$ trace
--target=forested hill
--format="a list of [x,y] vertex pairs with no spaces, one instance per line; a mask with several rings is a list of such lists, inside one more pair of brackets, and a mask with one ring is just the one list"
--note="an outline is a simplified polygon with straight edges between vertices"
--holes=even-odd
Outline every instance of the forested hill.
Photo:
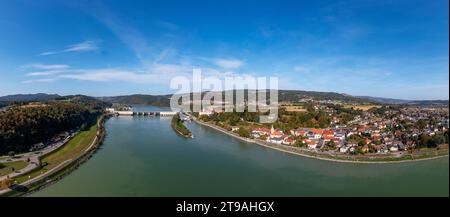
[[312,98],[315,100],[337,100],[345,102],[354,103],[369,103],[374,101],[370,101],[372,100],[359,98],[346,94],[339,93],[333,92],[323,92],[313,91],[291,90],[279,90],[279,101],[287,101],[294,102],[307,98]]
[[9,95],[0,97],[0,101],[4,102],[7,101],[25,102],[34,101],[44,101],[53,100],[60,97],[59,95],[55,94],[48,94],[42,93],[39,93],[35,94],[21,94]]
[[66,96],[46,101],[20,102],[13,103],[9,108],[0,111],[0,155],[5,154],[11,151],[17,152],[26,152],[34,144],[47,141],[54,136],[59,133],[88,125],[94,121],[106,107],[110,106],[110,103],[104,102],[91,97],[80,95]]
[[100,97],[96,99],[102,100],[106,102],[113,103],[128,104],[132,104],[149,105],[166,107],[170,106],[170,97],[173,95],[152,95],[137,94],[133,95],[122,96],[106,97]]
[[12,105],[25,105],[31,102],[56,102],[61,101],[78,103],[83,105],[91,109],[102,109],[106,107],[110,106],[110,103],[103,101],[97,99],[93,97],[82,95],[74,95],[62,96],[55,94],[49,94],[40,93],[36,94],[23,94],[11,95],[0,97],[0,108],[5,106]]
[[357,96],[357,98],[365,99],[381,103],[386,104],[399,104],[418,105],[424,106],[431,105],[449,105],[449,100],[407,100],[399,99],[385,98],[379,97],[361,96]]
[[0,155],[10,151],[19,152],[23,152],[28,151],[30,147],[34,144],[46,141],[59,133],[77,128],[90,123],[99,115],[99,111],[91,110],[79,103],[65,102],[50,102],[48,103],[32,104],[17,106],[11,109],[0,112]]
[[54,99],[57,101],[62,101],[75,103],[80,104],[84,106],[89,109],[96,110],[102,110],[107,107],[111,107],[111,103],[100,100],[93,97],[82,95],[68,95],[70,96],[65,96]]
[[[369,103],[374,102],[370,100],[354,97],[349,95],[331,92],[300,91],[298,90],[279,90],[279,94],[278,99],[281,102],[296,102],[302,99],[308,98],[312,98],[316,100],[338,100],[346,102],[350,102]],[[136,94],[134,95],[119,96],[109,97],[98,97],[97,99],[103,100],[107,102],[113,103],[130,104],[138,104],[160,106],[169,106],[172,94],[164,95],[154,95]],[[206,92],[202,92],[203,96]],[[224,92],[222,92],[224,97]],[[247,93],[247,90],[244,92]]]

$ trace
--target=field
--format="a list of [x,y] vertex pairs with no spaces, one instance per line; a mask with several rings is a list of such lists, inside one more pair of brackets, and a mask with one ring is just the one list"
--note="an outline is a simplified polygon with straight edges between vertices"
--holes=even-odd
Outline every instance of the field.
[[22,176],[17,177],[16,180],[19,183],[23,182],[29,179],[37,176],[56,167],[64,165],[70,162],[67,160],[74,160],[78,157],[82,155],[86,149],[90,146],[96,135],[97,129],[97,125],[93,124],[88,130],[82,131],[72,139],[65,145],[56,151],[49,154],[41,158],[41,164],[44,166],[40,169]]
[[301,106],[297,106],[289,105],[287,106],[283,106],[281,107],[285,108],[287,112],[306,112],[307,110]]
[[372,108],[379,108],[383,106],[377,105],[355,105],[357,106],[353,105],[346,105],[343,107],[348,108],[353,108],[355,110],[359,110],[366,111]]
[[27,163],[23,161],[15,161],[17,162],[0,163],[0,176],[3,176],[11,173],[13,167],[15,170],[19,170],[27,166]]

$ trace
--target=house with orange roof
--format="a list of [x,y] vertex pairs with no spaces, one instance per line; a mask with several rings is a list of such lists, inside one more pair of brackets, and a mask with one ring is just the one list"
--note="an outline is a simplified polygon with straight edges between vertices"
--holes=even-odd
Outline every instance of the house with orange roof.
[[293,145],[291,144],[295,143],[296,140],[288,136],[286,136],[283,141],[282,144],[289,145]]
[[309,141],[307,144],[308,148],[311,149],[316,149],[317,145],[317,141]]
[[313,139],[320,139],[322,137],[323,131],[322,129],[310,129],[308,135],[308,137],[313,137]]
[[300,129],[296,129],[298,130],[291,130],[291,134],[295,136],[301,136],[303,137],[307,135],[307,131]]

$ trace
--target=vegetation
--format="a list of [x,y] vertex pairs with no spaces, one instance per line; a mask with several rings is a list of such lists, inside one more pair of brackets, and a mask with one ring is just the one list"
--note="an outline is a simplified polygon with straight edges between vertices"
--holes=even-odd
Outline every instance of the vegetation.
[[102,110],[107,107],[111,107],[111,103],[110,103],[96,99],[92,97],[81,95],[72,95],[70,96],[66,96],[57,98],[58,101],[62,101],[74,103],[83,105],[86,108],[92,111],[93,110]]
[[132,104],[149,105],[156,106],[169,107],[170,105],[170,99],[171,95],[158,95],[160,96],[148,95],[137,94],[133,95],[124,96],[106,97],[101,99],[111,103],[128,104]]
[[192,137],[192,133],[184,126],[183,122],[180,118],[179,114],[177,114],[173,116],[171,124],[172,127],[176,132],[185,137]]
[[0,177],[11,173],[17,170],[19,170],[27,166],[27,163],[23,161],[16,161],[14,162],[0,163]]
[[96,119],[100,112],[96,111],[90,110],[81,104],[69,102],[49,102],[37,105],[29,106],[20,106],[13,109],[9,109],[0,113],[0,154],[5,154],[12,151],[17,152],[15,153],[28,151],[33,144],[44,142],[61,132],[68,131],[86,124]]
[[[279,101],[296,102],[304,98],[310,98],[312,97],[318,100],[340,100],[344,102],[349,102],[370,103],[371,101],[364,99],[343,94],[328,92],[301,91],[296,90],[279,90]],[[151,95],[135,94],[133,95],[122,96],[106,97],[102,98],[102,100],[112,103],[129,104],[154,105],[152,106],[170,106],[170,99],[173,95]],[[245,97],[243,98],[247,99],[247,94],[250,90],[244,90]],[[222,95],[225,96],[225,92],[223,90]],[[202,92],[202,95],[206,94],[206,92]],[[193,93],[190,93],[191,98],[192,97]]]
[[279,109],[279,118],[276,124],[273,126],[277,128],[285,129],[285,131],[289,131],[289,129],[295,129],[299,127],[320,128],[324,128],[329,126],[330,120],[329,116],[325,112],[321,111],[316,111],[313,109],[311,104],[305,104],[306,112],[288,112],[283,108]]
[[84,155],[86,149],[91,145],[97,134],[97,125],[95,121],[93,121],[88,129],[82,131],[78,134],[65,145],[59,149],[46,155],[41,158],[41,167],[40,169],[24,175],[15,178],[18,183],[24,182],[30,178],[33,178],[50,170],[56,167],[65,165],[63,162],[76,160],[80,156]]
[[237,130],[238,135],[242,137],[249,138],[250,136],[250,131],[248,129],[241,127]]
[[0,180],[0,189],[8,188],[9,187],[13,185],[13,180],[10,178],[5,178],[7,179]]
[[436,148],[438,145],[443,144],[448,144],[449,142],[449,138],[448,131],[443,134],[442,134],[431,136],[425,134],[421,134],[420,136],[411,138],[413,139],[413,140],[417,145],[416,149],[417,148]]
[[37,94],[21,94],[11,95],[0,97],[0,101],[3,102],[23,102],[42,101],[46,101],[53,100],[61,96],[57,95],[58,94],[49,94],[39,93]]

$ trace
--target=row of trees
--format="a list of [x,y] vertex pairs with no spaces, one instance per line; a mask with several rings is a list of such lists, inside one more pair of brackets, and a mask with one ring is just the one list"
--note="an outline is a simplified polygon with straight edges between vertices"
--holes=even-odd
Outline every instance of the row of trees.
[[441,144],[448,144],[449,142],[449,138],[448,131],[442,134],[439,134],[432,136],[425,134],[419,135],[421,136],[411,138],[417,145],[418,148],[428,147],[429,148],[434,148]]
[[284,131],[289,132],[290,129],[294,129],[299,127],[318,128],[324,128],[329,127],[330,123],[330,118],[326,112],[322,111],[316,111],[312,109],[312,105],[306,104],[303,106],[308,110],[305,112],[289,112],[284,108],[280,108],[278,112],[279,116],[278,122],[274,124],[274,127],[283,129]]
[[0,154],[4,154],[11,151],[18,152],[27,152],[32,145],[41,142],[45,142],[57,134],[62,132],[71,130],[77,127],[88,124],[98,116],[99,112],[88,108],[82,104],[69,102],[50,102],[48,103],[30,106],[20,106],[0,112]]
[[[320,111],[309,110],[306,112],[288,112],[283,108],[279,108],[278,115],[278,121],[272,124],[277,128],[283,129],[288,132],[292,129],[300,127],[321,128],[329,127],[330,122],[330,118],[326,112]],[[200,119],[204,121],[212,121],[218,123],[225,123],[231,126],[234,126],[251,122],[255,123],[259,122],[259,117],[262,115],[268,115],[268,112],[264,113],[258,112],[249,112],[246,108],[243,112],[232,112],[214,113],[208,116],[200,116]],[[272,125],[270,124],[265,127],[269,127]]]

